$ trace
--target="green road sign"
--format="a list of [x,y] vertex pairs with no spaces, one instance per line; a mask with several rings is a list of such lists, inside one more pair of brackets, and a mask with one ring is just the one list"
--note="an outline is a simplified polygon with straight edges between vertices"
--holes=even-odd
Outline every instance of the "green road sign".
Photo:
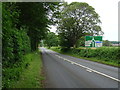
[[85,47],[102,47],[102,36],[85,36]]

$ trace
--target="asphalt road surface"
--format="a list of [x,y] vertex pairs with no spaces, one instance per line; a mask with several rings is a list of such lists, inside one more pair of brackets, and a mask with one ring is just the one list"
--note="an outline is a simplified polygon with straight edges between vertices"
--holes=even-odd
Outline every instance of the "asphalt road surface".
[[118,68],[102,64],[90,61],[77,58],[66,55],[60,54],[48,49],[41,47],[43,61],[44,67],[46,74],[46,88],[118,88],[118,84],[120,83],[120,79],[118,79]]

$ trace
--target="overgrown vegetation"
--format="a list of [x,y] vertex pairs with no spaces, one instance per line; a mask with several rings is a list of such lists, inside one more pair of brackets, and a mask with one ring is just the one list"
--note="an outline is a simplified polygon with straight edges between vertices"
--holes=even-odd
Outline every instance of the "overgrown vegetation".
[[120,54],[119,51],[120,53],[120,48],[110,48],[102,47],[98,48],[94,49],[96,48],[92,49],[88,48],[87,49],[83,48],[75,48],[77,49],[73,48],[70,49],[57,47],[52,47],[51,49],[60,53],[69,55],[80,58],[88,60],[90,60],[106,64],[114,66],[120,67],[120,57],[119,59]]
[[2,29],[3,34],[2,41],[3,41],[2,46],[2,68],[3,66],[2,72],[3,70],[2,75],[2,81],[3,81],[2,83],[3,87],[9,87],[10,82],[13,80],[18,80],[18,78],[22,70],[22,66],[21,68],[22,62],[24,62],[24,55],[28,53],[29,51],[30,53],[30,41],[28,36],[27,35],[27,34],[23,27],[19,30],[15,27],[17,23],[19,14],[18,10],[16,8],[15,3],[3,3],[2,6],[2,21],[3,19],[2,27],[3,25]]
[[25,67],[27,69],[24,69],[20,76],[19,80],[17,81],[15,81],[11,82],[11,87],[14,88],[40,88],[44,87],[43,80],[44,82],[45,78],[43,75],[42,70],[43,65],[42,67],[41,53],[37,51],[36,52],[28,54],[25,56],[26,61],[23,63],[27,63]]
[[[49,25],[55,24],[54,23],[57,14],[56,13],[56,8],[58,11],[59,5],[61,3],[56,2],[48,3],[36,3],[28,2],[24,3],[16,2],[2,2],[2,68],[2,87],[5,88],[11,88],[10,84],[11,82],[19,80],[20,75],[25,68],[29,65],[29,62],[25,64],[26,60],[24,56],[31,52],[35,51],[38,49],[38,45],[41,39],[44,39],[46,35],[49,30]],[[54,17],[54,21],[53,19]]]

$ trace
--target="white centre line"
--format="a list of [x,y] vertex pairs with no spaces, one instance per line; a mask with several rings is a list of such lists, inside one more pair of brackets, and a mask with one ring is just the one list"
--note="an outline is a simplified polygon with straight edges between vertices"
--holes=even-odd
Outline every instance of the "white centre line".
[[61,58],[66,61],[71,63],[72,64],[73,64],[86,69],[86,71],[91,72],[93,72],[106,77],[116,81],[120,82],[120,80],[109,75],[103,73],[90,68],[85,66],[72,61],[62,57],[58,55],[55,55],[60,58]]

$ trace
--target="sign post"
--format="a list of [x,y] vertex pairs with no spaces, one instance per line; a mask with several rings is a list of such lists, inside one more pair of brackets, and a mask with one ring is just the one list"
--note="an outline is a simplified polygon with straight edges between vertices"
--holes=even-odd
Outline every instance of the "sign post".
[[85,36],[85,47],[102,47],[102,36]]

